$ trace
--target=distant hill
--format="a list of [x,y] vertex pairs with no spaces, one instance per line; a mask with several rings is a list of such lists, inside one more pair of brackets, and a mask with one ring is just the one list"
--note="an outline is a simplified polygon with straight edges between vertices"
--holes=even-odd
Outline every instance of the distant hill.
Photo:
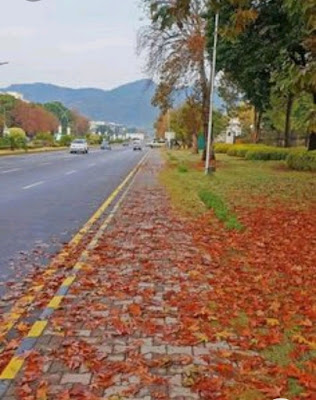
[[[151,128],[158,115],[159,110],[151,105],[151,100],[155,91],[156,87],[155,83],[148,79],[144,79],[120,86],[115,89],[106,91],[101,89],[91,88],[73,89],[44,83],[22,84],[15,84],[0,90],[18,92],[23,94],[24,98],[32,102],[43,103],[53,101],[59,101],[65,104],[68,108],[76,109],[93,120],[113,122],[131,126],[146,128]],[[216,95],[216,104],[219,108],[221,101]],[[184,98],[183,93],[179,98]]]

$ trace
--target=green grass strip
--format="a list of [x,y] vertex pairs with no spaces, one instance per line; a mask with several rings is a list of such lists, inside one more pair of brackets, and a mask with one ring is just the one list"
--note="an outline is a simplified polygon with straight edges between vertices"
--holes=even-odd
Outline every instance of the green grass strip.
[[217,218],[224,223],[227,229],[232,230],[236,230],[240,231],[245,228],[238,220],[236,215],[230,212],[229,208],[225,204],[221,198],[213,193],[207,190],[201,190],[199,193],[199,197],[208,209],[213,209],[214,212]]

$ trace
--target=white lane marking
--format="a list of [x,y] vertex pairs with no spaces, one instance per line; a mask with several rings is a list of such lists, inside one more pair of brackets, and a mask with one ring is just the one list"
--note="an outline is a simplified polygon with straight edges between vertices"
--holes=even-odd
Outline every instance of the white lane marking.
[[96,163],[93,163],[89,164],[89,168],[90,167],[96,166]]
[[68,172],[64,175],[71,175],[77,172],[77,170],[73,170]]
[[18,171],[22,169],[20,168],[14,168],[16,169],[11,169],[3,171],[1,171],[1,174],[5,174]]
[[47,162],[39,164],[43,166],[46,165],[50,165],[53,163],[51,162]]
[[23,187],[23,190],[27,190],[34,187],[41,185],[45,182],[44,181],[41,181],[37,182],[33,184]]

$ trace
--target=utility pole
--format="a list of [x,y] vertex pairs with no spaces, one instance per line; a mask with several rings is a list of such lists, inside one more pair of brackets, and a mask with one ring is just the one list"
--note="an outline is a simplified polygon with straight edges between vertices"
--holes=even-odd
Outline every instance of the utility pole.
[[[210,100],[209,121],[208,128],[207,147],[206,151],[205,172],[206,176],[211,173],[213,169],[210,165],[210,153],[211,147],[213,143],[213,120],[214,98],[214,92],[215,82],[216,68],[217,46],[218,35],[219,17],[219,11],[217,11],[215,17],[214,43],[213,48],[213,57],[211,70],[210,87]],[[215,167],[214,170],[215,172]]]

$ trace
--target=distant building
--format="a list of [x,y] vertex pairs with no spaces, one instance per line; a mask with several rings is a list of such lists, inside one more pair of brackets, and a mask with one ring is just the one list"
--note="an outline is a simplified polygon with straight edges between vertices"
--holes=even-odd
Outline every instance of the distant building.
[[216,142],[224,142],[230,144],[234,144],[236,140],[236,138],[240,137],[242,133],[241,124],[239,118],[231,118],[227,127],[226,130],[216,137]]

